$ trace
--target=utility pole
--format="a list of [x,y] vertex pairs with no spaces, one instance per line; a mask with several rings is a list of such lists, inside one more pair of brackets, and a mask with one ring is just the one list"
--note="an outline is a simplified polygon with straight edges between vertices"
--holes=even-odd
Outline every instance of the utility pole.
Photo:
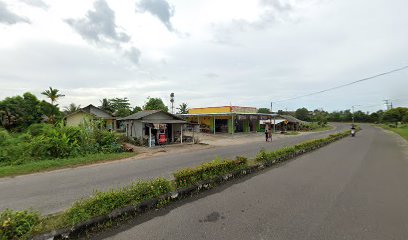
[[386,107],[386,110],[388,110],[392,109],[392,104],[391,100],[387,99],[386,99],[384,100],[383,100]]
[[170,95],[171,109],[171,113],[174,114],[174,93],[171,93]]
[[361,106],[359,105],[353,105],[352,108],[352,123],[354,127],[354,108],[357,106]]
[[[273,132],[274,134],[276,130],[275,127],[275,116],[272,118],[274,118],[273,127]],[[273,114],[273,102],[271,102],[271,114]]]

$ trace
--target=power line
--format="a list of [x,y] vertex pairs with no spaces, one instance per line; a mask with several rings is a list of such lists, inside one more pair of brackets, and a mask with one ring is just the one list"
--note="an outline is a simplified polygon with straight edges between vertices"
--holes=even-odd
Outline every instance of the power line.
[[302,95],[286,99],[279,100],[273,102],[275,103],[293,100],[301,98],[318,94],[326,92],[340,88],[348,86],[359,83],[365,81],[366,81],[386,75],[396,72],[404,70],[408,68],[408,65],[403,67],[395,69],[368,77],[361,79],[345,84],[330,88],[316,92],[311,93],[304,95]]

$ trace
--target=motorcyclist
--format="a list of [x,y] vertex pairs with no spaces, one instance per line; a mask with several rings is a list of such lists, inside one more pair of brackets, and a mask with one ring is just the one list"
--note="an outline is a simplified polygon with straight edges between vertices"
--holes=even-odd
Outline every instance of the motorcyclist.
[[351,136],[354,137],[356,133],[356,130],[354,124],[352,124],[351,131]]

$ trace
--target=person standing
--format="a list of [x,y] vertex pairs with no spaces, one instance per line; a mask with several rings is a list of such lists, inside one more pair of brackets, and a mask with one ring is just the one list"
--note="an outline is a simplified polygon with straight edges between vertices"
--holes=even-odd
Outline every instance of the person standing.
[[269,136],[269,129],[270,129],[268,125],[266,123],[265,128],[265,138],[266,142],[268,142]]

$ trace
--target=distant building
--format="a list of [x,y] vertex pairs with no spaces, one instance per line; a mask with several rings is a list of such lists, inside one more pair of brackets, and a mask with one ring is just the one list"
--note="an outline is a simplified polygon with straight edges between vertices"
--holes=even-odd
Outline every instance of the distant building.
[[116,119],[112,114],[106,111],[94,106],[91,104],[86,107],[79,109],[79,110],[67,115],[65,118],[66,125],[69,126],[78,126],[82,124],[88,124],[96,120],[102,120],[103,126],[105,129],[112,130],[116,130],[117,126]]

